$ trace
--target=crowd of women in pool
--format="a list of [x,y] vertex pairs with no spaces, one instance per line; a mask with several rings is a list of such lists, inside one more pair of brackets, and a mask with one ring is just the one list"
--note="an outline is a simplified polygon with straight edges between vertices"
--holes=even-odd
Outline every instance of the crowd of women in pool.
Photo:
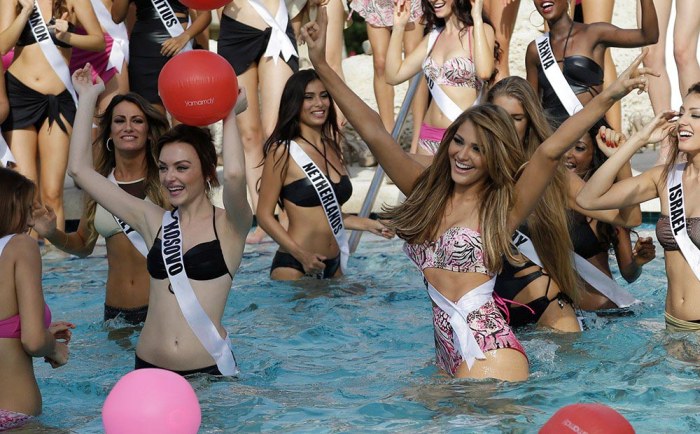
[[[437,365],[451,376],[521,381],[529,376],[528,359],[513,330],[530,323],[564,332],[581,332],[577,310],[623,309],[638,301],[612,278],[607,256],[613,249],[622,277],[632,283],[656,253],[650,237],[631,242],[632,228],[642,223],[639,203],[659,197],[662,211],[655,230],[664,252],[668,282],[665,316],[668,330],[700,330],[700,188],[700,137],[700,68],[679,68],[681,85],[688,87],[680,111],[672,111],[657,58],[645,50],[616,80],[604,71],[608,47],[640,47],[656,44],[666,22],[653,0],[640,0],[640,29],[622,29],[601,21],[590,25],[572,20],[567,0],[534,1],[549,30],[530,44],[526,52],[527,79],[507,74],[508,36],[519,1],[452,0],[387,2],[350,3],[367,20],[375,53],[376,97],[382,99],[384,85],[402,82],[422,70],[431,97],[416,125],[417,153],[406,153],[388,131],[394,121],[379,101],[377,114],[344,83],[336,56],[342,4],[295,5],[287,15],[284,1],[236,0],[223,7],[218,51],[233,64],[241,89],[236,105],[224,120],[222,154],[217,156],[209,130],[170,122],[156,90],[158,73],[170,56],[187,49],[211,21],[210,11],[191,11],[177,1],[120,0],[12,0],[0,4],[0,48],[4,56],[14,47],[14,59],[0,79],[0,118],[6,143],[0,143],[0,189],[0,410],[0,429],[16,425],[41,412],[41,398],[31,358],[42,357],[55,368],[67,362],[73,323],[53,321],[42,292],[39,238],[68,253],[84,257],[93,251],[98,235],[106,239],[108,268],[104,317],[142,326],[135,354],[135,368],[158,367],[185,374],[236,375],[239,371],[222,318],[234,275],[242,260],[253,217],[248,194],[260,228],[279,245],[270,269],[271,279],[336,278],[347,270],[349,230],[362,230],[405,240],[405,253],[422,273],[432,304]],[[341,147],[345,120],[355,128],[406,200],[385,208],[379,220],[341,213],[353,190]],[[612,106],[634,89],[651,93],[656,117],[628,139],[620,133]],[[84,211],[76,232],[64,231],[61,192],[65,170],[86,195]],[[668,151],[663,163],[633,178],[628,160],[649,143],[663,143]],[[313,69],[299,71],[295,32],[307,46]],[[501,3],[498,19],[502,24],[493,27],[485,15],[489,3]],[[697,42],[700,23],[676,19]],[[129,41],[121,23],[132,10],[136,15]],[[211,204],[211,194],[221,182],[222,209]],[[409,33],[424,23],[427,30],[409,45]],[[177,18],[171,27],[161,18],[164,10]],[[688,2],[677,0],[679,15]]]

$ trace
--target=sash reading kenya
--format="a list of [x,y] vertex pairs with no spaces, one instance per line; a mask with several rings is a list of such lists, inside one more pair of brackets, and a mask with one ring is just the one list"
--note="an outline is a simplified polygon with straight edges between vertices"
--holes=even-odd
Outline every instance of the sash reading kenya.
[[[425,75],[431,95],[443,114],[451,121],[454,122],[463,111],[442,89],[438,84],[437,84],[428,76],[427,71],[424,70]],[[433,29],[429,35],[427,50],[427,56],[429,56],[439,35],[445,29],[443,28]],[[474,105],[478,104],[479,98],[475,101]]]
[[33,35],[46,59],[71,95],[77,108],[78,99],[72,84],[70,71],[65,60],[53,42],[50,36],[49,30],[41,14],[40,9],[36,0],[34,0],[34,7],[28,21]]
[[[141,235],[132,228],[125,222],[118,218],[117,216],[113,215],[114,220],[115,220],[134,247],[145,257],[146,257],[148,253],[148,249],[144,240]],[[108,180],[109,180],[116,185],[119,185],[114,176],[114,170],[108,175]]]
[[692,241],[688,235],[684,203],[682,179],[684,169],[686,163],[676,164],[669,174],[667,180],[667,190],[669,206],[669,219],[673,235],[683,255],[688,263],[696,278],[700,281],[700,250]]
[[[577,255],[572,252],[574,267],[582,278],[599,292],[608,298],[620,308],[628,307],[638,302],[633,295],[623,288],[614,280],[609,277],[585,259]],[[512,244],[524,255],[539,267],[543,267],[542,263],[530,238],[520,231],[516,230],[512,238]]]
[[564,76],[562,71],[559,67],[555,58],[551,47],[549,33],[545,33],[536,39],[536,44],[539,57],[545,76],[551,85],[557,96],[570,116],[580,111],[583,107],[578,98],[569,85]]
[[341,270],[345,273],[347,268],[347,264],[349,253],[348,234],[344,226],[341,207],[336,197],[328,177],[325,176],[311,159],[295,141],[290,141],[289,149],[290,153],[296,164],[300,166],[312,184],[318,196],[341,253]]
[[[168,0],[151,0],[152,5],[160,17],[161,21],[171,37],[175,38],[184,33],[184,29],[179,21]],[[180,52],[185,52],[191,50],[193,46],[191,39],[181,50]],[[188,24],[189,22],[189,16],[188,18]]]
[[207,351],[215,361],[220,372],[226,376],[236,376],[239,372],[232,350],[228,334],[223,338],[199,302],[188,278],[184,265],[182,247],[183,241],[180,227],[178,209],[171,212],[167,211],[163,214],[162,225],[162,256],[169,278],[171,287],[183,314],[189,326]]

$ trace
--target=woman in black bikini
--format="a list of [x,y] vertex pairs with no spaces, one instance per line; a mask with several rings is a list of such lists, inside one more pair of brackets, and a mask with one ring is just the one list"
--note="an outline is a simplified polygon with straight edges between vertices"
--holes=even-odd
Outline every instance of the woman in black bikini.
[[[545,20],[549,28],[549,37],[553,56],[563,73],[564,77],[583,106],[602,90],[604,74],[603,69],[605,50],[610,47],[633,48],[656,43],[658,36],[658,25],[653,0],[641,0],[642,24],[640,29],[621,29],[609,23],[584,24],[573,21],[567,12],[569,0],[534,0],[536,9]],[[526,63],[527,79],[540,97],[548,119],[556,127],[570,116],[542,69],[537,41],[529,43],[526,54]]]
[[246,236],[252,222],[252,213],[247,204],[243,150],[236,124],[235,111],[245,107],[245,94],[239,95],[237,105],[224,121],[223,134],[223,209],[212,206],[208,194],[218,183],[216,172],[216,153],[208,130],[180,124],[160,137],[156,147],[161,183],[165,191],[166,199],[176,210],[172,212],[131,195],[94,170],[90,156],[92,116],[98,95],[104,90],[103,82],[93,84],[89,65],[73,74],[73,83],[81,97],[70,147],[69,173],[80,187],[110,213],[118,217],[142,236],[148,248],[147,268],[151,277],[148,314],[136,348],[136,368],[159,367],[183,374],[201,372],[234,376],[238,371],[230,350],[228,337],[221,323],[233,276],[240,265]]
[[[336,114],[332,99],[316,73],[312,70],[303,70],[291,76],[282,92],[282,102],[276,127],[264,146],[264,165],[256,214],[259,224],[280,246],[273,260],[270,278],[277,280],[296,280],[307,274],[328,278],[341,275],[341,249],[328,222],[333,220],[333,211],[326,212],[328,202],[320,199],[313,182],[314,175],[304,171],[294,156],[293,149],[300,149],[316,166],[323,177],[322,182],[329,181],[339,208],[349,199],[352,193],[352,185],[342,159],[342,153],[339,146],[341,135],[336,122]],[[393,233],[378,221],[347,215],[341,215],[346,230],[367,230],[387,238],[393,237]],[[289,219],[289,226],[287,230],[275,219],[274,212],[278,203],[284,208]]]

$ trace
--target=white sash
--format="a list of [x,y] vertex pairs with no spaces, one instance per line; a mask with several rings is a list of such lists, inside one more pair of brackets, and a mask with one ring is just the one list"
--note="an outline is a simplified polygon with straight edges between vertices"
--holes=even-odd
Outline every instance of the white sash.
[[460,298],[456,304],[445,297],[428,282],[428,292],[433,302],[449,316],[449,322],[453,329],[453,341],[462,358],[467,364],[468,369],[471,369],[476,359],[484,360],[485,356],[474,336],[474,332],[470,328],[467,322],[467,318],[468,314],[479,309],[479,308],[492,299],[492,295],[496,280],[496,275],[490,279],[490,280],[479,286],[473,289]]
[[28,21],[31,30],[34,37],[47,60],[55,72],[71,95],[77,108],[78,99],[72,84],[70,71],[66,62],[59,51],[54,44],[50,35],[49,30],[41,14],[40,9],[36,0],[34,0],[34,7]]
[[298,56],[295,46],[292,43],[286,33],[289,18],[285,2],[284,0],[279,0],[279,6],[274,18],[259,0],[248,0],[250,4],[271,29],[271,34],[265,51],[262,57],[271,57],[276,65],[280,54],[286,62],[293,56]]
[[2,163],[2,167],[8,167],[8,163],[12,163],[16,164],[16,160],[15,160],[7,143],[4,139],[2,135],[2,131],[0,129],[0,160]]
[[[435,103],[439,106],[440,110],[450,121],[454,122],[463,111],[442,89],[439,85],[435,83],[428,75],[424,68],[424,73],[427,80],[428,86]],[[436,28],[429,34],[428,38],[427,55],[429,55],[437,39],[443,28]],[[479,98],[478,97],[474,104],[478,103]]]
[[[122,231],[127,237],[135,248],[145,257],[146,257],[148,253],[148,249],[144,240],[142,236],[132,228],[128,224],[117,217],[118,216],[112,215],[117,224],[121,227]],[[114,176],[114,170],[112,170],[108,177],[109,180],[116,185],[119,185]]]
[[564,107],[571,116],[581,110],[583,106],[576,95],[571,88],[558,65],[553,53],[550,43],[549,33],[545,33],[536,39],[536,45],[543,71],[547,79]]
[[311,159],[295,141],[290,141],[289,151],[296,164],[300,166],[312,184],[318,196],[341,253],[341,270],[346,273],[349,254],[348,234],[344,226],[341,208],[334,191],[330,183],[330,178],[324,175]]
[[171,287],[183,314],[189,326],[207,351],[214,359],[220,372],[226,376],[238,375],[239,370],[232,352],[231,344],[227,333],[225,338],[221,337],[218,330],[200,304],[195,294],[185,270],[182,248],[183,241],[179,221],[179,215],[177,209],[172,212],[166,211],[163,216],[162,223],[162,256],[169,278]]
[[0,238],[0,256],[1,256],[6,246],[11,239],[11,238],[15,236],[17,234],[9,234]]
[[[161,20],[164,26],[173,39],[183,34],[184,30],[175,13],[170,5],[169,0],[150,0],[153,6]],[[181,50],[180,52],[185,52],[191,50],[193,46],[191,39]],[[188,18],[188,24],[189,22],[189,16]]]
[[[594,288],[609,299],[619,307],[623,308],[639,302],[631,293],[619,285],[616,281],[605,274],[585,259],[577,254],[572,252],[573,262],[574,267],[582,278]],[[542,263],[531,240],[524,234],[520,231],[516,230],[512,238],[512,244],[516,246],[520,252],[537,265],[543,268]]]
[[693,243],[688,234],[686,220],[684,202],[682,179],[685,163],[680,163],[675,166],[668,176],[667,181],[667,190],[669,206],[669,222],[675,240],[688,264],[698,280],[700,280],[700,249]]
[[120,74],[125,59],[128,62],[129,55],[128,42],[128,34],[124,23],[116,24],[112,19],[111,12],[105,6],[102,0],[91,0],[93,8],[100,24],[107,32],[113,40],[112,48],[110,54],[108,62],[108,69],[115,67]]

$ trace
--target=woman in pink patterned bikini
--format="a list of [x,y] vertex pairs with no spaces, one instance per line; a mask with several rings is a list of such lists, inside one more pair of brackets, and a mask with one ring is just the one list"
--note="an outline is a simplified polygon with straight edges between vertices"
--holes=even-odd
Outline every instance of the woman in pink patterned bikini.
[[407,196],[405,202],[387,210],[388,223],[406,243],[405,252],[422,272],[433,304],[436,352],[439,366],[452,376],[463,378],[494,378],[510,381],[524,381],[529,375],[528,361],[523,349],[496,306],[493,294],[496,273],[501,269],[504,258],[518,264],[511,247],[511,234],[531,212],[559,166],[561,157],[608,108],[632,89],[646,87],[646,78],[637,76],[642,55],[615,82],[564,124],[537,149],[530,160],[526,161],[513,123],[506,111],[489,103],[467,109],[448,128],[434,158],[409,156],[382,126],[381,119],[338,76],[325,61],[325,10],[321,9],[317,21],[304,27],[302,33],[309,49],[309,56],[321,80],[397,187]]

